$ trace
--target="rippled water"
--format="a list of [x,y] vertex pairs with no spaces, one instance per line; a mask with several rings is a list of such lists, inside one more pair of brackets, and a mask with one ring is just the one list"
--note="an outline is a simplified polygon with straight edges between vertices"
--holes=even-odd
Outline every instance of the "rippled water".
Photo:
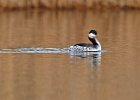
[[139,59],[140,51],[140,27],[140,15],[139,11],[88,11],[84,12],[80,11],[57,11],[59,12],[51,11],[30,11],[26,12],[0,12],[0,49],[32,48],[66,48],[76,43],[81,42],[89,42],[87,38],[87,34],[90,29],[95,28],[99,32],[98,38],[102,45],[103,50],[111,51],[100,54],[82,54],[54,53],[41,54],[35,53],[30,54],[26,53],[17,53],[19,54],[7,53],[9,54],[0,53],[0,99],[3,100],[95,100],[139,100],[140,98],[139,94],[140,90],[140,79],[139,81],[140,73],[140,57]]

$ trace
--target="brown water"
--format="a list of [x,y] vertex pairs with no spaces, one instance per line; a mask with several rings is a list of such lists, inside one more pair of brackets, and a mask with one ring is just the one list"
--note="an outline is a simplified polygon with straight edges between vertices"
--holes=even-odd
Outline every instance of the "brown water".
[[0,54],[0,100],[140,100],[140,79],[139,81],[140,73],[140,45],[140,15],[139,11],[89,11],[85,12],[77,11],[61,11],[57,12],[53,11],[44,11],[40,12],[36,11],[30,11],[28,12],[6,12],[0,13],[0,48],[15,48],[36,47],[40,47],[44,48],[49,47],[62,48],[67,47],[75,43],[82,42],[88,42],[87,35],[88,31],[92,28],[96,28],[99,33],[98,38],[102,44],[103,50],[107,50],[112,52],[107,52],[102,54],[101,57],[92,57],[82,58],[75,56],[71,56],[68,54],[6,54]]

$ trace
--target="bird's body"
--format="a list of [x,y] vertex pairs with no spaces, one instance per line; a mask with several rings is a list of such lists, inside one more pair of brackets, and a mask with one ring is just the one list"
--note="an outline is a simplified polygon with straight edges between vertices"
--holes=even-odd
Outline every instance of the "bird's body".
[[87,52],[85,51],[90,52],[94,52],[101,51],[101,46],[99,42],[96,37],[97,33],[95,30],[91,30],[88,35],[89,40],[93,43],[92,44],[86,43],[79,43],[69,47],[69,51],[82,51]]

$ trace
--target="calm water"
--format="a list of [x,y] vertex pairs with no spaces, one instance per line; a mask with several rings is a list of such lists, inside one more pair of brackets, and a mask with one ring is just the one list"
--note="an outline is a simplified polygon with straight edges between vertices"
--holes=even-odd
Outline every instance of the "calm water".
[[67,54],[0,54],[0,99],[3,100],[140,100],[140,78],[140,51],[140,15],[139,11],[89,11],[85,12],[77,11],[61,11],[57,12],[53,11],[41,11],[43,12],[36,11],[32,12],[31,11],[27,12],[6,12],[0,13],[0,48],[11,48],[40,47],[45,48],[47,47],[64,48],[76,43],[81,42],[89,42],[87,38],[87,32],[92,28],[96,28],[99,34],[98,37],[102,45],[103,49],[112,52],[107,52],[95,57],[88,57],[82,58],[78,56],[74,56]]

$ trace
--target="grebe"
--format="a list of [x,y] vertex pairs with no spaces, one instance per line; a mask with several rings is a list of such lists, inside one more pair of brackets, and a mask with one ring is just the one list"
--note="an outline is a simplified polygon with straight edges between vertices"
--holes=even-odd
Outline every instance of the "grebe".
[[79,52],[77,51],[82,51],[87,52],[85,51],[90,52],[96,52],[101,51],[101,47],[100,43],[97,39],[97,37],[96,39],[97,33],[95,29],[94,30],[90,30],[89,34],[88,35],[88,39],[93,43],[91,44],[83,43],[79,43],[69,47],[68,50],[70,51],[74,51]]

